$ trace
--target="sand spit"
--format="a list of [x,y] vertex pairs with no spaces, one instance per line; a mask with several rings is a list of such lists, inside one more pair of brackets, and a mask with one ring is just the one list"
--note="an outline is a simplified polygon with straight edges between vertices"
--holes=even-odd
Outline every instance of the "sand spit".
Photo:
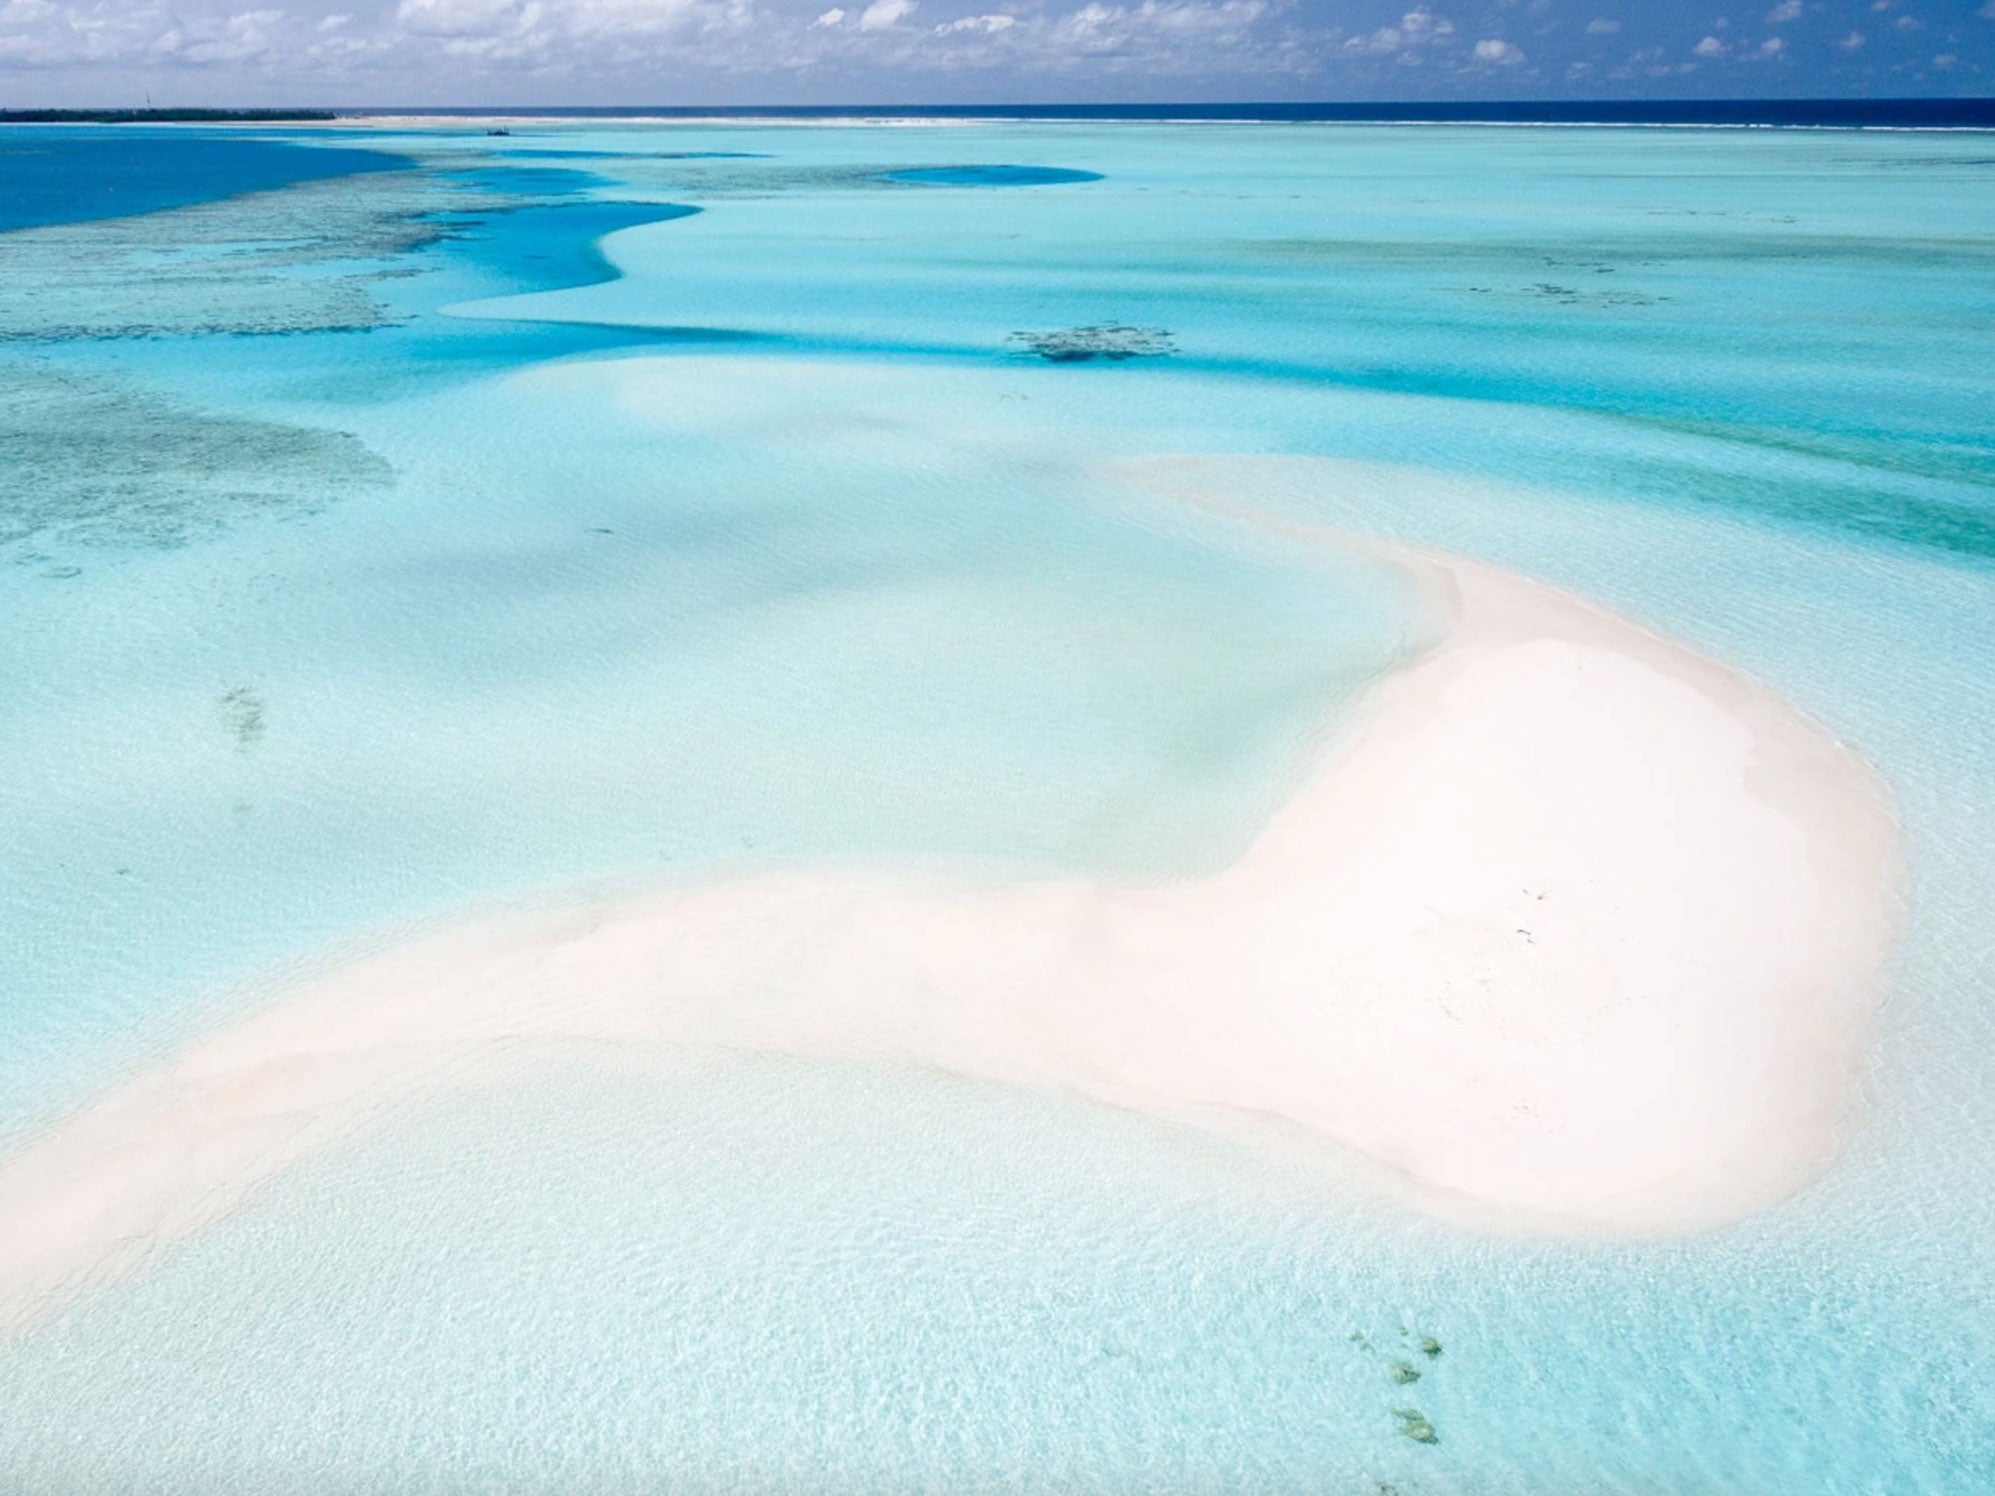
[[[414,1093],[476,1077],[482,1057],[542,1037],[643,1045],[699,1043],[846,1057],[885,1056],[1180,1117],[1261,1115],[1365,1155],[1403,1178],[1413,1202],[1491,1227],[1617,1234],[1694,1231],[1732,1222],[1800,1187],[1833,1157],[1896,909],[1896,835],[1885,797],[1870,768],[1770,693],[1640,627],[1545,586],[1467,560],[1391,550],[1453,614],[1445,641],[1377,686],[1339,729],[1319,768],[1237,865],[1200,884],[978,886],[936,875],[815,867],[493,920],[414,939],[271,998],[255,1015],[119,1088],[0,1165],[0,1324],[24,1322],[64,1290],[133,1271],[153,1248],[222,1214],[293,1159],[393,1113]],[[1137,480],[1196,501],[1201,463],[1138,465]],[[1320,463],[1327,481],[1389,483],[1390,471]]]

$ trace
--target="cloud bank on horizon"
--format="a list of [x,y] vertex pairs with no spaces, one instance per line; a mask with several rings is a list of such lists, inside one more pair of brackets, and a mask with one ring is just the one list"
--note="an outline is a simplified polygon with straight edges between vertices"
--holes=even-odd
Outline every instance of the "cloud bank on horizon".
[[1995,73],[1995,0],[1720,0],[1693,13],[1677,0],[1391,0],[846,0],[470,0],[184,0],[0,0],[0,107],[57,104],[174,104],[275,102],[361,105],[842,103],[1350,99],[1983,95]]

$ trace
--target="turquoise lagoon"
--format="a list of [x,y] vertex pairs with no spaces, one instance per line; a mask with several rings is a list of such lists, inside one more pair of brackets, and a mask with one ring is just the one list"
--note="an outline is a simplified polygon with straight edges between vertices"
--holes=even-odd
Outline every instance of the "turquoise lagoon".
[[[1909,840],[1908,926],[1842,1160],[1800,1197],[1729,1230],[1678,1242],[1580,1244],[1489,1238],[1406,1214],[1334,1158],[927,1073],[687,1051],[664,1072],[580,1047],[520,1056],[510,1085],[407,1113],[283,1176],[231,1216],[0,1346],[0,1489],[41,1492],[1038,1491],[1691,1496],[1984,1492],[1995,1482],[1990,1157],[1995,1089],[1995,434],[1995,154],[1977,134],[1125,124],[890,126],[614,125],[282,133],[144,132],[154,211],[101,218],[101,164],[71,162],[79,205],[0,236],[0,601],[0,1140],[17,1143],[127,1073],[341,952],[485,907],[799,859],[855,858],[1170,879],[1223,866],[1281,801],[1337,707],[1426,636],[1394,574],[1313,557],[1168,506],[1118,476],[1118,458],[1288,453],[1410,464],[1439,479],[1390,504],[1329,496],[1297,468],[1229,495],[1262,508],[1483,556],[1609,603],[1769,681],[1881,765]],[[1099,327],[1141,329],[1163,354],[1050,363],[1032,337]],[[106,137],[16,130],[38,152]],[[1431,1420],[1437,1444],[1403,1437],[1401,1408]]]

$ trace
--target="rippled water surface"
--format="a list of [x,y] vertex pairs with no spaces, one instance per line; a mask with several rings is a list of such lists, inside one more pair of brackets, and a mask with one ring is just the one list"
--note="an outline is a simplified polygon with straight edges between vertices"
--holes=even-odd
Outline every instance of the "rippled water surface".
[[[1881,765],[1907,827],[1909,926],[1842,1161],[1814,1188],[1738,1228],[1685,1242],[1588,1246],[1489,1239],[1404,1215],[1337,1159],[922,1073],[688,1052],[661,1069],[577,1046],[522,1049],[498,1083],[407,1107],[283,1176],[234,1214],[0,1346],[0,1489],[31,1491],[1186,1491],[1738,1496],[1981,1492],[1995,1463],[1989,1157],[1995,1060],[1995,433],[1995,168],[1976,134],[975,123],[941,128],[582,127],[235,135],[210,159],[170,132],[7,134],[0,181],[43,206],[0,241],[0,1138],[13,1144],[327,952],[493,902],[798,858],[855,857],[1154,879],[1222,867],[1277,807],[1337,708],[1417,643],[1423,623],[1393,573],[1301,555],[1138,492],[1114,464],[1156,454],[1305,454],[1407,463],[1440,477],[1389,505],[1262,474],[1242,503],[1483,556],[1619,607],[1772,683]],[[133,172],[169,184],[137,214],[102,208]]]

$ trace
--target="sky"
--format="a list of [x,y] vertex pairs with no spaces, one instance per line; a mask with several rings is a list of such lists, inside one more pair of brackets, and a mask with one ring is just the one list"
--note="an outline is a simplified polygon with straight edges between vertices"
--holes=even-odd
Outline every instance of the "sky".
[[353,106],[926,103],[1977,96],[1995,92],[1995,0],[1437,0],[1416,6],[1372,0],[0,0],[0,107],[65,105],[317,104]]

